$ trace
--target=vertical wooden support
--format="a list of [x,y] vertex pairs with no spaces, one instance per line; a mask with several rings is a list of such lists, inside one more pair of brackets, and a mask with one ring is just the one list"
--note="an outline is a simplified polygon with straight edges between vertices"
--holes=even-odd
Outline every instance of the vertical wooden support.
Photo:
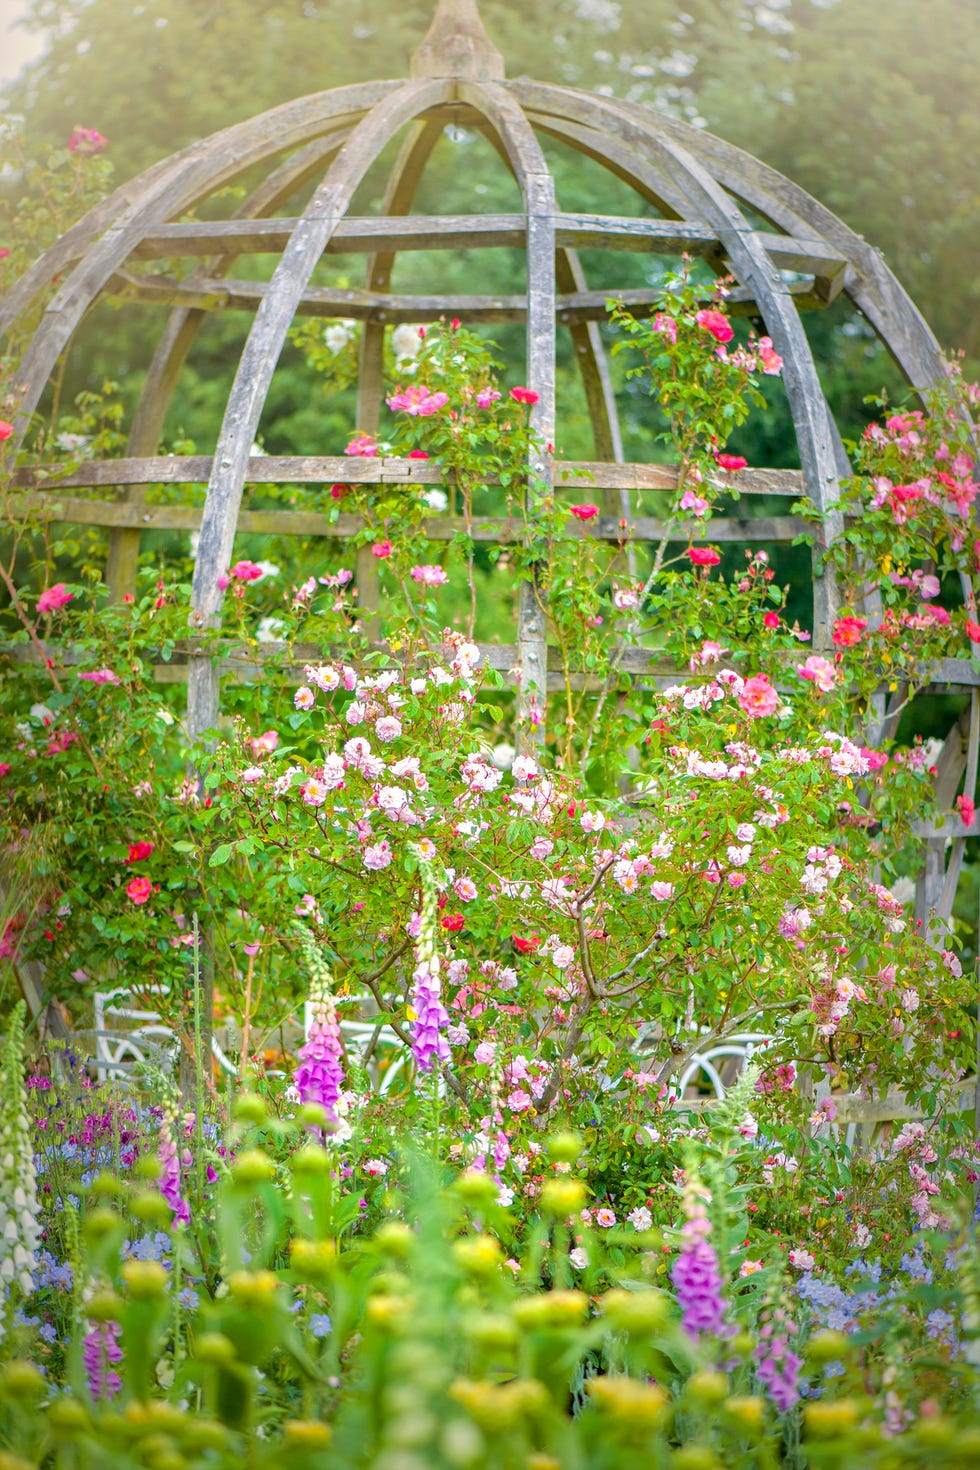
[[[521,189],[526,221],[527,279],[527,385],[539,395],[531,410],[530,421],[537,443],[530,456],[528,470],[535,494],[547,494],[553,483],[552,457],[555,426],[555,307],[556,289],[555,202],[554,185],[539,145],[523,113],[501,85],[494,83],[460,85],[460,96],[484,116],[501,143]],[[544,741],[544,719],[547,694],[547,622],[544,604],[543,569],[533,564],[519,588],[517,646],[517,746],[525,751],[539,747]]]
[[[218,582],[230,563],[250,448],[255,436],[272,376],[298,303],[319,260],[363,175],[396,130],[420,113],[446,99],[449,87],[440,82],[405,84],[374,107],[355,128],[309,202],[288,243],[253,322],[231,390],[217,444],[202,519],[201,534],[191,596],[191,627],[205,628],[218,625],[223,592]],[[188,672],[188,727],[192,738],[214,725],[218,707],[218,671],[211,658],[193,659]]]

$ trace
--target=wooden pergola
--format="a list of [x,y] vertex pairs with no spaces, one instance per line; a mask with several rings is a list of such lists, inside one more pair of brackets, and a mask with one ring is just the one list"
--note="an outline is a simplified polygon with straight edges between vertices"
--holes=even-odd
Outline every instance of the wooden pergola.
[[[410,78],[334,89],[290,102],[187,147],[113,192],[43,255],[0,303],[0,334],[8,330],[57,281],[14,379],[23,389],[13,437],[4,448],[10,467],[50,379],[85,315],[102,298],[160,306],[161,331],[121,459],[83,462],[68,475],[49,465],[11,470],[15,504],[37,519],[105,526],[111,539],[106,579],[115,599],[133,588],[142,532],[159,528],[200,530],[190,614],[192,632],[221,625],[222,590],[238,530],[344,538],[361,530],[360,518],[281,510],[239,512],[245,485],[264,483],[439,483],[438,468],[410,460],[249,456],[277,362],[297,314],[362,320],[357,427],[372,433],[379,426],[385,329],[444,313],[469,322],[524,322],[527,336],[527,383],[540,395],[531,420],[543,443],[555,437],[556,329],[568,327],[583,380],[594,440],[594,461],[563,464],[563,484],[601,490],[603,515],[580,533],[619,542],[625,517],[632,541],[660,539],[663,523],[633,511],[637,491],[670,489],[676,478],[669,466],[625,463],[614,397],[599,327],[611,289],[590,289],[578,253],[585,248],[673,257],[685,251],[737,280],[730,304],[759,321],[781,355],[802,471],[750,469],[739,478],[746,496],[809,496],[825,514],[825,539],[843,529],[834,507],[839,480],[851,467],[821,386],[800,314],[846,296],[876,332],[912,386],[923,388],[944,372],[940,349],[930,329],[876,250],[790,180],[717,137],[649,108],[572,88],[505,78],[503,61],[482,27],[473,0],[440,0],[430,31],[412,60]],[[160,456],[163,421],[184,365],[208,313],[233,309],[253,316],[212,456]],[[436,144],[448,124],[479,130],[490,140],[520,186],[520,214],[427,216],[411,213],[418,185]],[[527,253],[526,290],[516,295],[420,297],[391,291],[398,252],[519,247]],[[538,136],[555,138],[624,181],[635,194],[638,214],[619,217],[563,213]],[[533,587],[523,585],[514,644],[485,650],[493,663],[517,679],[519,717],[545,698],[550,677],[546,621]],[[975,787],[980,733],[980,679],[965,656],[935,670],[936,686],[971,694],[970,718],[952,729],[939,762],[939,801],[949,807],[965,773],[968,791]],[[918,915],[950,912],[966,839],[977,828],[928,833]],[[199,735],[217,721],[221,674],[254,670],[253,658],[218,660],[192,643],[186,666],[189,729]],[[798,518],[779,516],[718,518],[710,526],[713,540],[789,542],[803,529]],[[405,134],[378,218],[348,214],[355,191],[391,140]],[[338,290],[311,284],[316,266],[330,252],[367,256],[364,288]],[[263,169],[266,174],[230,220],[181,222],[227,185]],[[838,600],[832,579],[819,565],[824,542],[814,559],[814,647],[826,646]],[[205,507],[148,505],[144,488],[165,483],[207,484]],[[235,260],[251,254],[279,256],[268,283],[235,279]],[[181,281],[144,272],[143,263],[177,256],[199,264]],[[872,741],[894,733],[902,690],[887,707],[882,699]],[[656,671],[651,653],[626,650],[619,667],[636,675]],[[431,517],[424,529],[433,541],[450,539],[458,527],[451,517]],[[476,540],[506,539],[499,517],[472,524]],[[359,555],[360,599],[371,605],[371,556]],[[654,290],[620,292],[626,306],[652,306]],[[71,496],[80,487],[116,492],[104,499]],[[301,213],[284,212],[314,186]],[[544,459],[532,469],[547,480],[552,466]]]

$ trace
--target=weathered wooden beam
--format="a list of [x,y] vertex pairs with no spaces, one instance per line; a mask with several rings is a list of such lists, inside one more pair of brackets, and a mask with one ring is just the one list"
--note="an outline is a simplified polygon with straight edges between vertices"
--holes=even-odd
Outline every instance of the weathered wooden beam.
[[[249,332],[226,405],[209,480],[191,593],[191,624],[210,627],[219,620],[223,595],[218,580],[229,564],[250,450],[278,359],[300,298],[326,245],[366,172],[398,129],[451,97],[451,86],[442,82],[409,82],[393,90],[366,112],[333,162],[305,208],[302,227],[293,232]],[[209,661],[194,666],[188,688],[188,728],[192,738],[215,725],[218,709],[218,688]]]
[[[349,217],[342,221],[324,254],[437,251],[450,249],[525,248],[527,224],[523,215],[395,216],[389,212],[379,217]],[[698,255],[717,249],[717,237],[705,223],[668,221],[653,218],[560,213],[551,215],[557,248],[593,249],[674,255],[686,252]],[[272,219],[240,219],[164,224],[149,232],[133,249],[130,260],[216,255],[279,254],[299,222],[296,218],[279,217]],[[773,235],[774,248],[792,251],[792,259],[807,258],[807,245]],[[814,270],[813,264],[787,267]],[[823,261],[819,250],[812,259]]]
[[[62,523],[120,529],[194,531],[200,528],[203,509],[194,506],[89,500],[48,492],[24,492],[11,497],[7,505],[14,514],[46,523]],[[258,509],[239,512],[238,533],[350,539],[365,528],[361,516],[342,513],[335,522],[316,511]],[[797,517],[715,517],[709,528],[711,542],[789,542],[806,530],[806,523]],[[565,534],[575,539],[630,543],[661,540],[669,526],[659,518],[634,516],[623,526],[623,517],[604,515],[585,525],[573,520],[566,525]],[[470,533],[476,542],[516,543],[525,535],[520,520],[486,514],[470,518]],[[467,521],[462,517],[426,517],[419,531],[431,541],[449,541],[466,533]],[[701,527],[687,520],[669,527],[672,540],[683,545],[691,534],[700,539]]]
[[[442,485],[446,479],[440,467],[430,462],[396,458],[383,458],[255,455],[249,458],[244,477],[244,484],[316,483]],[[207,484],[213,466],[213,456],[166,456],[83,461],[70,469],[58,464],[24,466],[12,473],[11,488],[62,490],[70,488],[154,484]],[[677,485],[677,468],[669,465],[628,463],[619,465],[600,461],[555,461],[556,489],[621,489],[645,491],[669,491]],[[791,469],[746,468],[721,483],[740,494],[799,498],[804,492],[802,472]]]
[[[526,294],[476,295],[435,295],[394,293],[366,289],[309,286],[297,298],[296,315],[317,317],[342,317],[382,324],[414,323],[451,314],[467,322],[527,322],[528,300]],[[107,295],[118,300],[198,311],[258,311],[269,294],[270,283],[243,280],[199,277],[178,281],[162,276],[140,275],[119,270],[108,284]],[[662,299],[659,287],[573,291],[554,296],[555,319],[563,325],[607,321],[609,300],[635,310],[651,310]],[[737,287],[728,297],[728,311],[734,315],[758,315],[761,310],[751,289]],[[816,295],[813,277],[784,286],[786,293],[797,298],[797,305],[817,307],[827,304]]]

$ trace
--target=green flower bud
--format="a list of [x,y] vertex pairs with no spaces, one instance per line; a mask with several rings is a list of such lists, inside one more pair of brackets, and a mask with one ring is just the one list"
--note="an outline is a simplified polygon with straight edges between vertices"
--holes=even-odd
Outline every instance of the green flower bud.
[[540,1195],[540,1205],[542,1212],[563,1219],[578,1213],[586,1205],[587,1189],[582,1180],[554,1178],[543,1183]]
[[97,1322],[120,1321],[122,1312],[125,1306],[124,1300],[111,1290],[105,1290],[95,1293],[85,1305],[84,1310],[86,1316],[91,1320]]
[[403,1221],[387,1221],[379,1225],[374,1235],[376,1245],[387,1254],[399,1259],[407,1257],[413,1248],[415,1237],[411,1227]]
[[321,1177],[329,1172],[331,1165],[330,1155],[320,1145],[309,1143],[298,1149],[293,1155],[291,1161],[291,1168],[295,1176],[306,1176],[310,1178]]
[[814,1364],[825,1364],[847,1357],[849,1349],[849,1341],[845,1334],[837,1331],[823,1330],[814,1334],[806,1345],[806,1355]]
[[831,1438],[843,1436],[857,1424],[859,1415],[859,1407],[853,1399],[846,1398],[834,1401],[814,1402],[805,1405],[803,1411],[808,1434],[814,1438]]
[[469,1169],[454,1180],[452,1188],[455,1194],[465,1203],[477,1208],[492,1205],[497,1199],[499,1187],[492,1177],[480,1170]]
[[710,1370],[702,1370],[692,1374],[685,1385],[685,1394],[693,1402],[706,1407],[717,1406],[725,1400],[728,1394],[728,1379],[724,1373]]
[[614,1327],[636,1334],[656,1333],[665,1326],[669,1316],[669,1304],[665,1293],[650,1289],[636,1291],[614,1288],[606,1293],[600,1303],[603,1314]]
[[172,1217],[171,1207],[160,1193],[153,1191],[142,1191],[133,1198],[129,1207],[132,1214],[143,1223],[168,1226]]
[[123,1228],[123,1223],[120,1217],[112,1210],[107,1207],[99,1207],[87,1213],[84,1222],[84,1232],[91,1240],[100,1240]]
[[223,1365],[233,1362],[236,1356],[234,1345],[224,1334],[217,1332],[206,1332],[196,1337],[194,1343],[194,1353],[199,1362]]
[[520,1325],[530,1330],[545,1328],[562,1328],[578,1325],[584,1317],[588,1307],[588,1298],[584,1292],[573,1290],[558,1290],[521,1298],[514,1304],[514,1314]]
[[14,1399],[39,1397],[45,1390],[45,1381],[43,1376],[34,1364],[23,1360],[12,1360],[0,1373],[0,1395]]
[[557,1162],[566,1162],[574,1164],[578,1160],[585,1148],[585,1142],[580,1135],[572,1131],[562,1131],[549,1137],[546,1144],[548,1157]]
[[232,1115],[235,1122],[257,1125],[265,1121],[267,1117],[267,1110],[265,1100],[256,1093],[246,1093],[235,1099],[232,1110]]
[[235,1184],[248,1186],[271,1180],[275,1177],[275,1168],[273,1162],[263,1150],[255,1148],[243,1151],[235,1160],[230,1171]]
[[168,1281],[168,1274],[165,1268],[160,1262],[129,1259],[121,1266],[121,1274],[133,1299],[139,1301],[144,1301],[162,1297],[165,1293]]
[[454,1259],[466,1270],[478,1276],[486,1276],[494,1273],[503,1260],[503,1253],[498,1242],[490,1236],[482,1234],[477,1236],[459,1239],[453,1243],[452,1252]]

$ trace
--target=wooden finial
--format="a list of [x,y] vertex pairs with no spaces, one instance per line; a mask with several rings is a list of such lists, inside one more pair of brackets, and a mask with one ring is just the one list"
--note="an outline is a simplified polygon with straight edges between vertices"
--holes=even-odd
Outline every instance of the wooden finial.
[[427,35],[411,59],[411,76],[415,78],[462,78],[470,80],[494,80],[504,78],[504,65],[502,56],[486,34],[474,0],[439,0],[439,5]]

